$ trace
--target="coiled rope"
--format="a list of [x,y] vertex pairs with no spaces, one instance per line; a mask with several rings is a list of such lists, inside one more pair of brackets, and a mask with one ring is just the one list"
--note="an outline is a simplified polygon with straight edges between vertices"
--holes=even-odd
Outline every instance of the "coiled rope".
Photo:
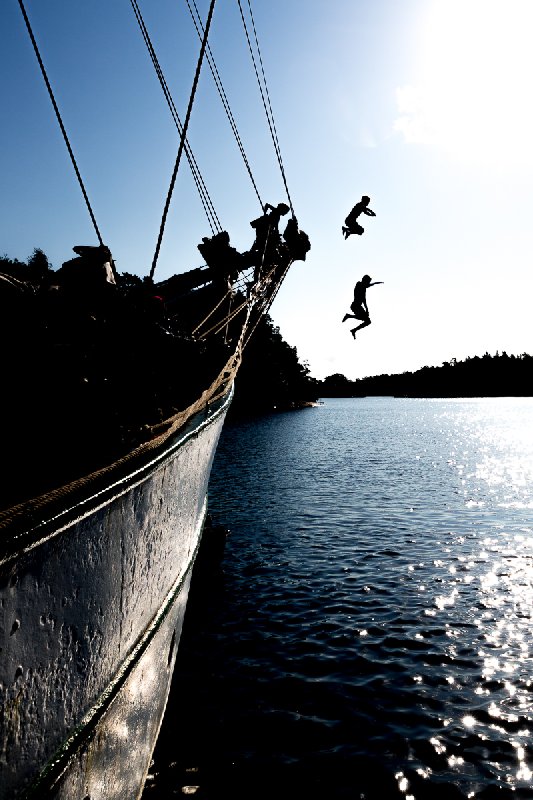
[[[130,0],[131,5],[153,65],[174,121],[181,136],[183,127],[169,88],[158,59],[145,22],[139,7],[137,0]],[[195,158],[187,139],[185,139],[184,150],[196,185],[212,234],[222,231],[222,226]]]
[[92,222],[100,245],[104,243],[97,224],[79,169],[64,125],[42,60],[31,26],[26,10],[24,6],[23,0],[18,0],[21,11],[41,70],[62,134],[76,175]]
[[165,204],[158,238],[149,277],[152,281],[155,270],[160,250],[170,203],[181,158],[184,147],[186,135],[189,123],[199,78],[205,52],[213,13],[216,0],[211,0],[203,38],[188,106],[185,119],[182,130],[178,152]]

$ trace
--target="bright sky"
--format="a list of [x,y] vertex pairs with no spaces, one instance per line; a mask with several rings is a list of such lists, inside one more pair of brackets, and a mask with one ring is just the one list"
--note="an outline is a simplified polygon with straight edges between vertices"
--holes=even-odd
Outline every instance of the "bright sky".
[[[487,352],[533,353],[532,299],[533,295],[533,105],[531,101],[533,0],[254,0],[252,5],[289,188],[299,222],[313,242],[307,260],[294,265],[271,309],[272,318],[318,379],[339,371],[352,379],[382,373],[395,373]],[[128,1],[24,0],[105,242],[110,246],[120,271],[148,274],[179,140]],[[2,118],[0,129],[0,252],[24,260],[39,246],[57,268],[72,255],[72,245],[97,243],[33,54],[16,0],[5,0],[0,6],[0,83]],[[249,223],[261,210],[205,64],[188,137],[220,219],[238,249],[249,249],[254,237]],[[210,44],[263,200],[275,204],[286,199],[235,0],[217,0]],[[199,46],[184,0],[139,0],[178,111],[184,119]],[[185,161],[177,181],[156,276],[160,279],[202,264],[196,245],[210,230]],[[367,290],[372,325],[352,340],[349,323],[340,322],[351,301],[354,283],[366,273],[385,284]],[[342,239],[343,218],[364,193],[378,216],[362,219],[365,235]],[[204,20],[209,2],[196,0]]]

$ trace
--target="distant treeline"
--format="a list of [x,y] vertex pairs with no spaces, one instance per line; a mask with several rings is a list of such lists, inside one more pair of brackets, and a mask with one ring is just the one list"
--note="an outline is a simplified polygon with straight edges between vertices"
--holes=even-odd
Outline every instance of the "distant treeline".
[[36,248],[26,262],[22,262],[16,259],[11,259],[5,254],[0,257],[0,273],[6,274],[20,281],[33,281],[37,282],[41,281],[52,268],[46,256],[42,250]]
[[498,352],[494,355],[486,353],[482,356],[467,357],[463,362],[454,358],[438,367],[425,366],[416,371],[390,375],[385,374],[351,381],[341,374],[336,374],[326,377],[320,386],[321,396],[330,397],[382,396],[415,397],[466,397],[533,396],[532,380],[533,370],[533,357],[525,353],[517,356]]

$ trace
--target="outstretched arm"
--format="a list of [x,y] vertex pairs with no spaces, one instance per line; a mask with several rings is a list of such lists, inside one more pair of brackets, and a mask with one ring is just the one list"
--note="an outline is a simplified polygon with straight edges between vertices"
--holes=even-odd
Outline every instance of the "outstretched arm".
[[363,213],[369,216],[376,216],[375,212],[373,211],[369,208],[366,208],[362,210],[365,212]]
[[382,284],[385,282],[381,281],[375,281],[377,282],[373,282],[368,285],[371,286],[380,284]]

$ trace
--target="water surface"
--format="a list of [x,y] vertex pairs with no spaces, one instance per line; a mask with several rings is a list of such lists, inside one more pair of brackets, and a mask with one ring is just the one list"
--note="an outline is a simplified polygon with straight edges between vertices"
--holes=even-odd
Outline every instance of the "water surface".
[[223,578],[193,595],[174,681],[174,689],[145,797],[159,799],[187,794],[202,798],[417,798],[533,798],[533,685],[533,399],[413,400],[366,398],[328,401],[316,408],[227,424],[217,453],[210,488],[210,508],[216,520],[229,528]]

